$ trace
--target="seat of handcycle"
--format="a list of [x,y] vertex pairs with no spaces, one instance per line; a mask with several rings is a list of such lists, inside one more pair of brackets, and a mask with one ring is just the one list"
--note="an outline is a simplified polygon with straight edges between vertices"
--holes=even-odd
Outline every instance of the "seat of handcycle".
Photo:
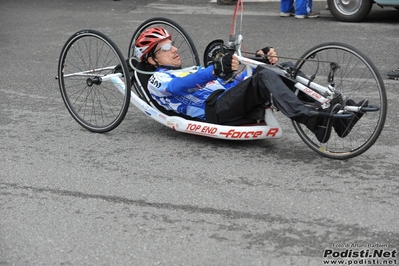
[[[152,74],[146,74],[136,71],[137,77],[134,74],[134,70],[129,68],[131,68],[130,63],[137,69],[146,72],[154,72],[154,68],[150,65],[144,62],[139,62],[136,58],[132,58],[128,59],[129,70],[133,72],[131,73],[132,81],[132,86],[136,82],[138,77],[139,84],[136,89],[140,89],[142,94],[146,94],[144,97],[140,97],[149,104],[156,108],[159,112],[160,111],[168,116],[178,116],[188,120],[199,121],[206,122],[206,121],[179,113],[175,112],[171,110],[168,110],[159,104],[151,95],[148,89],[147,85],[150,78]],[[259,121],[256,119],[249,117],[244,117],[239,119],[225,123],[222,125],[235,126],[257,124]]]

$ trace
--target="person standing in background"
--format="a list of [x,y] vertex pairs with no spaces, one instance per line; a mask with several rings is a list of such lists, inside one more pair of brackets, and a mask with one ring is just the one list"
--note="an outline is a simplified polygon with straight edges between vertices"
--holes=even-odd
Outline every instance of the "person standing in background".
[[280,17],[284,17],[295,16],[295,18],[299,19],[308,18],[315,18],[319,17],[320,14],[317,12],[313,12],[312,10],[312,6],[313,0],[295,0],[295,8],[294,5],[294,0],[280,0]]

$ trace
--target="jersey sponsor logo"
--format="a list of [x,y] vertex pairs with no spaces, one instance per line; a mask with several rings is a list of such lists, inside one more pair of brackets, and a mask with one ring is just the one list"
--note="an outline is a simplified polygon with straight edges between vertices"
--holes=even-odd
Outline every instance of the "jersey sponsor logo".
[[162,86],[162,83],[152,75],[149,80],[148,82],[153,86],[158,89]]
[[192,95],[189,94],[184,96],[180,95],[174,95],[174,98],[180,102],[185,104],[187,105],[196,106],[200,106],[202,105],[204,101],[200,99],[199,99],[193,95]]
[[180,77],[184,77],[190,74],[190,72],[186,71],[188,72],[184,72],[176,73],[176,76]]

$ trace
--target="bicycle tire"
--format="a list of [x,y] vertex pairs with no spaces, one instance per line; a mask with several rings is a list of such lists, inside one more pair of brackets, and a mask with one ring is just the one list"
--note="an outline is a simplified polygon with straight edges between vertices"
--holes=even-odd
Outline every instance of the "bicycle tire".
[[[58,78],[59,86],[62,98],[69,112],[76,121],[83,127],[90,131],[98,133],[108,132],[116,128],[123,120],[128,110],[130,102],[130,88],[131,84],[128,67],[121,52],[112,40],[102,33],[91,29],[78,31],[70,37],[65,44],[61,52],[58,65]],[[121,93],[112,82],[102,81],[106,75],[113,74],[116,66],[120,66],[120,71],[123,75],[120,78],[124,85],[124,93]]]
[[296,131],[305,144],[318,153],[326,157],[334,159],[348,159],[360,155],[369,149],[377,140],[383,129],[387,113],[387,97],[384,83],[378,70],[369,58],[356,48],[346,44],[334,42],[320,44],[306,51],[301,58],[295,65],[295,77],[300,72],[306,75],[317,74],[313,82],[327,86],[327,78],[330,68],[328,62],[334,62],[338,63],[340,67],[335,74],[335,88],[342,92],[347,99],[353,99],[356,103],[368,98],[370,105],[378,107],[378,110],[373,112],[366,112],[346,137],[342,138],[335,134],[333,128],[331,136],[327,143],[319,143],[313,133],[303,125],[296,122],[292,121]]

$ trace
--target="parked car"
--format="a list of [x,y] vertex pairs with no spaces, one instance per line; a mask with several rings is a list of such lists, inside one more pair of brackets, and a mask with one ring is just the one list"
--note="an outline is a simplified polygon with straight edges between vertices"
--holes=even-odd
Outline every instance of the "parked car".
[[237,0],[217,0],[217,4],[222,5],[229,5],[236,4]]
[[388,6],[393,7],[399,10],[399,0],[327,0],[328,6],[331,13],[337,20],[347,22],[358,22],[364,19],[369,13],[373,5],[376,4],[383,7]]

